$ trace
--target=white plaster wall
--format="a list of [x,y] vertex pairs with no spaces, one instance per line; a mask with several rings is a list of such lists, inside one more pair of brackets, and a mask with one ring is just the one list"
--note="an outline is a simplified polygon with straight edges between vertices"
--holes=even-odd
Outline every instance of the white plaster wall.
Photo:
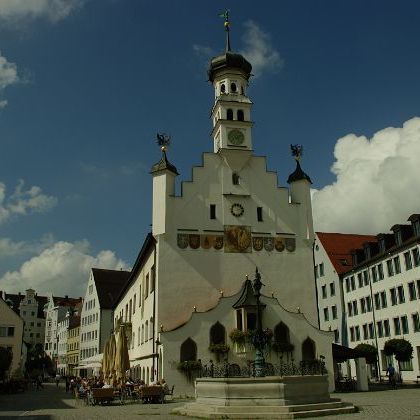
[[[390,254],[381,260],[367,266],[371,280],[371,267],[382,261],[384,272],[384,279],[370,284],[372,284],[372,305],[375,305],[373,296],[378,292],[385,291],[387,299],[387,307],[375,311],[375,321],[389,320],[391,333],[389,337],[378,337],[378,347],[380,352],[383,350],[385,342],[392,338],[403,338],[409,341],[412,345],[414,350],[412,359],[413,371],[402,371],[404,380],[416,380],[418,375],[420,375],[420,332],[415,332],[413,327],[412,318],[412,314],[420,313],[420,291],[417,287],[417,299],[410,301],[408,287],[408,283],[413,281],[415,282],[420,279],[420,266],[414,267],[410,270],[405,269],[403,253],[416,247],[420,249],[419,245],[415,244],[400,250],[398,254],[400,257],[401,273],[390,277],[388,276],[386,266],[386,260],[395,257],[397,254]],[[373,323],[376,330],[376,324],[373,319],[373,311],[361,314],[360,299],[363,297],[370,296],[370,290],[369,286],[364,286],[358,289],[357,274],[367,268],[364,267],[347,274],[344,278],[354,275],[356,283],[356,289],[347,293],[344,287],[344,297],[346,308],[348,303],[357,300],[358,304],[358,315],[354,316],[348,317],[348,335],[350,341],[350,327],[359,326],[361,339],[348,343],[352,348],[363,342],[377,346],[374,339],[363,339],[363,324]],[[395,335],[393,318],[399,317],[400,318],[406,314],[408,320],[409,333],[405,334]],[[401,285],[404,287],[405,303],[394,305],[391,304],[390,289]],[[383,364],[382,358],[379,357],[381,368],[381,374],[384,375],[387,366]]]
[[[204,153],[204,167],[193,167],[193,182],[184,182],[182,186],[182,197],[167,197],[167,233],[157,236],[159,296],[158,302],[159,316],[158,324],[163,324],[166,329],[174,328],[187,320],[192,307],[196,305],[199,310],[205,310],[215,305],[221,288],[227,296],[236,293],[247,274],[253,274],[257,265],[265,280],[269,293],[273,292],[287,308],[294,310],[299,306],[313,324],[317,325],[317,315],[313,269],[312,242],[314,237],[308,237],[308,222],[306,218],[306,210],[297,204],[289,204],[288,189],[277,187],[277,178],[275,173],[266,171],[266,160],[262,157],[251,157],[239,173],[241,178],[240,186],[233,186],[231,180],[231,171],[221,156],[211,153]],[[292,252],[263,251],[248,253],[226,253],[222,250],[180,249],[177,245],[177,233],[208,233],[223,234],[224,225],[250,225],[254,234],[264,232],[265,236],[281,234],[296,238],[296,251]],[[236,202],[242,204],[245,210],[244,215],[238,218],[229,213],[231,205]],[[209,218],[209,204],[216,204],[216,221]],[[263,207],[263,222],[257,222],[256,207]],[[236,195],[223,195],[231,193]]]
[[[151,332],[150,323],[150,318],[153,317],[153,306],[158,280],[157,273],[155,280],[155,291],[150,292],[150,283],[149,286],[149,292],[146,297],[145,291],[146,287],[145,283],[147,275],[149,275],[149,283],[152,277],[151,271],[155,261],[154,250],[147,257],[136,278],[121,298],[114,311],[114,325],[118,318],[122,317],[123,321],[128,323],[131,319],[133,338],[129,344],[129,352],[130,360],[133,366],[139,365],[143,368],[151,370],[153,365],[153,360],[152,356],[154,348],[153,337],[150,333]],[[148,339],[139,342],[139,327],[141,336],[141,329],[145,327],[146,321],[148,321]],[[130,307],[130,299],[134,307],[134,295],[136,295],[136,304],[135,311],[126,317],[126,306]],[[157,331],[158,327],[155,319],[153,328]],[[140,357],[143,360],[139,361]]]
[[11,347],[13,356],[11,366],[9,370],[9,374],[13,374],[20,366],[22,348],[23,326],[23,320],[8,306],[4,300],[0,298],[0,327],[14,327],[14,335],[11,337],[0,337],[0,347]]
[[[318,266],[318,274],[319,272],[319,266],[322,262],[324,265],[324,275],[317,278],[317,285],[318,307],[320,323],[320,328],[327,331],[331,328],[332,332],[337,329],[339,332],[339,337],[338,344],[343,344],[343,336],[342,321],[343,315],[342,294],[342,290],[339,277],[335,270],[333,265],[321,242],[316,235],[314,254],[315,262],[315,266]],[[333,319],[332,314],[332,306],[337,306],[337,319]],[[330,290],[330,283],[334,283],[335,291],[335,296],[332,296]],[[327,296],[326,298],[322,298],[322,286],[326,286]],[[327,322],[324,317],[324,308],[328,308],[329,319]]]
[[[204,364],[211,360],[215,360],[215,355],[208,350],[210,342],[209,332],[211,327],[218,321],[225,327],[227,335],[226,343],[230,346],[228,359],[231,364],[237,362],[242,365],[246,363],[245,359],[253,359],[253,351],[246,354],[237,354],[234,346],[229,337],[230,330],[236,328],[235,313],[232,306],[238,298],[239,294],[228,298],[224,297],[219,300],[219,304],[214,308],[204,313],[192,313],[191,319],[183,326],[175,330],[161,333],[160,338],[163,349],[163,370],[161,374],[170,386],[175,385],[175,395],[194,395],[193,384],[188,381],[185,375],[177,370],[177,366],[180,360],[180,346],[189,336],[197,343],[197,357]],[[290,328],[290,342],[296,346],[293,354],[294,360],[298,364],[301,359],[301,344],[308,336],[316,342],[316,356],[324,356],[329,377],[330,390],[334,390],[334,377],[333,372],[332,349],[333,334],[319,330],[308,322],[303,313],[289,312],[282,307],[275,298],[270,298],[263,296],[261,301],[267,305],[263,313],[263,327],[273,329],[281,320]],[[279,360],[276,353],[272,352],[267,358],[267,362],[278,364]]]

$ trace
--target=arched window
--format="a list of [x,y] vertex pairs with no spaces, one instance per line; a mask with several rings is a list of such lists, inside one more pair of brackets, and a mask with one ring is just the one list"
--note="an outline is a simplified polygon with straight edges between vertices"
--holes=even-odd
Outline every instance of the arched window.
[[136,345],[140,346],[141,342],[141,328],[139,325],[138,330],[138,344]]
[[142,325],[141,330],[141,342],[143,345],[144,341],[144,325]]
[[197,360],[197,346],[195,342],[191,338],[187,338],[182,344],[180,350],[180,362],[195,360]]
[[243,110],[238,110],[237,113],[237,120],[240,121],[244,121],[244,114]]
[[316,350],[314,341],[308,337],[302,344],[302,360],[304,361],[311,360],[315,360],[316,356]]
[[227,120],[233,120],[233,110],[231,109],[227,109]]
[[283,322],[279,322],[281,323],[277,324],[274,330],[274,340],[275,342],[284,343],[290,343],[290,336],[289,329]]
[[226,334],[225,328],[221,323],[217,321],[210,329],[210,344],[225,344],[225,340]]
[[226,87],[224,83],[222,83],[220,87],[220,89],[221,93],[225,93],[226,89]]
[[237,88],[236,83],[231,83],[230,89],[232,93],[236,93],[237,92]]
[[132,339],[131,348],[134,349],[135,339],[135,332],[133,332],[132,335]]
[[149,337],[148,338],[149,330],[148,332],[149,327],[148,322],[146,319],[145,326],[145,341],[148,341]]

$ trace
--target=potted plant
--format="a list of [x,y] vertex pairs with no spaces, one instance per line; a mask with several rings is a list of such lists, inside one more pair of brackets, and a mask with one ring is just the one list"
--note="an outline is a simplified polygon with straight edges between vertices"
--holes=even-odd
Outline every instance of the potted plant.
[[271,345],[272,350],[278,353],[286,353],[293,352],[294,348],[294,346],[292,343],[286,342],[274,341]]
[[227,354],[229,352],[230,348],[229,346],[223,343],[219,343],[217,344],[211,343],[209,347],[209,351],[216,354],[216,357],[217,361],[220,361],[220,357],[223,355]]
[[189,360],[181,362],[177,365],[177,369],[186,375],[189,381],[192,381],[193,377],[202,369],[202,366],[201,361],[193,360]]
[[240,345],[241,345],[245,344],[246,338],[246,336],[244,332],[243,331],[236,328],[230,332],[229,336],[233,343]]

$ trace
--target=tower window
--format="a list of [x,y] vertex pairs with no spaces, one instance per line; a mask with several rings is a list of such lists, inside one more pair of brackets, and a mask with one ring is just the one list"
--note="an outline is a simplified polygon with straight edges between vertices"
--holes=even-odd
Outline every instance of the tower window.
[[236,83],[231,83],[231,92],[235,93],[237,92],[237,88]]
[[238,174],[234,172],[233,174],[232,172],[232,181],[233,185],[239,185],[240,181],[240,178]]
[[261,207],[257,207],[257,220],[260,222],[264,221],[263,220],[263,208]]
[[226,89],[226,87],[224,83],[222,83],[220,87],[220,89],[221,93],[225,93]]
[[210,204],[210,219],[216,219],[216,205],[214,204]]
[[241,86],[241,94],[244,95],[245,91],[244,93],[244,88],[245,87]]
[[237,113],[237,120],[240,121],[244,121],[244,114],[243,110],[238,110]]
[[233,120],[233,110],[231,109],[227,109],[227,120]]

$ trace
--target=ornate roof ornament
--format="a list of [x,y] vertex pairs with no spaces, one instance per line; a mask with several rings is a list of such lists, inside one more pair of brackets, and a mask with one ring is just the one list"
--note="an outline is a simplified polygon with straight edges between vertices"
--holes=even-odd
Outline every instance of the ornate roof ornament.
[[306,180],[310,183],[312,184],[312,182],[310,178],[302,169],[300,165],[300,161],[303,154],[303,146],[301,145],[296,144],[294,145],[290,145],[290,147],[292,155],[296,161],[296,167],[295,171],[291,174],[289,176],[287,181],[289,184],[296,181],[302,180]]
[[160,148],[162,152],[162,156],[159,162],[158,162],[152,166],[150,173],[154,173],[159,172],[164,170],[168,170],[176,175],[180,175],[179,174],[175,166],[169,162],[167,158],[166,151],[169,146],[171,142],[171,136],[164,133],[157,133],[156,138],[156,142]]

